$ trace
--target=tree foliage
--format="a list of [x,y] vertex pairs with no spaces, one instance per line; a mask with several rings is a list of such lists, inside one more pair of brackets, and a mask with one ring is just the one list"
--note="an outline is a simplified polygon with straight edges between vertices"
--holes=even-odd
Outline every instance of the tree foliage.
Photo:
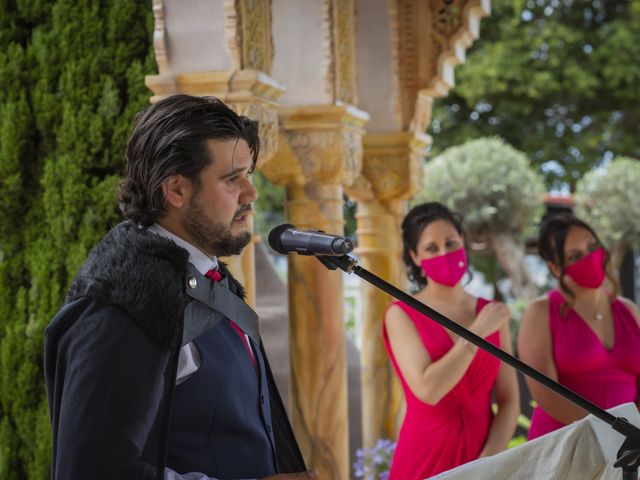
[[456,68],[456,86],[448,97],[436,102],[432,130],[435,152],[480,136],[497,135],[528,155],[543,174],[548,188],[573,188],[584,173],[616,156],[640,157],[640,61],[640,0],[597,0],[593,1],[557,0],[493,0],[491,16],[482,21],[480,38],[468,53],[466,63]]
[[466,227],[471,234],[476,237],[498,233],[505,233],[520,237],[530,228],[541,213],[541,197],[545,190],[541,177],[530,165],[526,156],[498,138],[483,138],[469,141],[459,146],[449,148],[424,166],[424,190],[418,195],[417,200],[435,200],[447,204],[450,208],[464,215]]
[[494,252],[511,281],[514,294],[525,299],[532,298],[537,292],[524,264],[524,235],[529,231],[542,212],[541,198],[544,191],[544,184],[541,175],[532,168],[526,156],[498,138],[481,138],[447,149],[424,166],[424,189],[417,197],[416,201],[438,201],[463,215],[465,226],[473,241],[485,243]]
[[619,264],[627,248],[640,246],[640,198],[637,193],[640,182],[640,164],[638,160],[626,157],[618,157],[605,167],[588,173],[578,182],[575,196],[576,204],[576,213],[588,222],[596,231],[603,242],[614,254],[614,264]]
[[48,478],[51,441],[42,367],[44,329],[62,303],[68,285],[90,248],[119,217],[115,202],[115,188],[122,171],[124,146],[135,113],[147,104],[149,93],[144,86],[144,75],[155,70],[151,39],[153,18],[150,3],[123,0],[86,1],[0,0],[0,478],[8,480]]

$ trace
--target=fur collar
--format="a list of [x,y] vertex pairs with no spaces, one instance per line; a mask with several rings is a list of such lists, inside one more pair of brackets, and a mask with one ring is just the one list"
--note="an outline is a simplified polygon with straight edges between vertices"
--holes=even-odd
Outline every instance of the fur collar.
[[[188,300],[185,291],[185,280],[189,253],[168,239],[150,232],[129,222],[123,222],[112,229],[93,249],[71,285],[65,301],[70,302],[82,297],[91,297],[103,303],[118,305],[130,314],[136,323],[152,338],[165,347],[175,348],[180,342],[182,336],[183,314],[185,305]],[[224,264],[220,262],[220,271],[229,277],[230,289],[244,299],[244,289],[229,273]]]

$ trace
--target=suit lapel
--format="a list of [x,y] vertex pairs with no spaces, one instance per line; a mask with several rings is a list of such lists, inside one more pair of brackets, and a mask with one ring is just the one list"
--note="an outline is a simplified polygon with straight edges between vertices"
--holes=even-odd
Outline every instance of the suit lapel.
[[256,345],[261,345],[260,340],[258,320],[258,315],[243,300],[230,290],[227,276],[219,282],[213,282],[198,272],[193,265],[188,264],[186,279],[186,293],[193,301],[189,302],[185,309],[185,315],[182,344],[188,343],[202,333],[213,327],[223,319],[231,319],[251,338]]

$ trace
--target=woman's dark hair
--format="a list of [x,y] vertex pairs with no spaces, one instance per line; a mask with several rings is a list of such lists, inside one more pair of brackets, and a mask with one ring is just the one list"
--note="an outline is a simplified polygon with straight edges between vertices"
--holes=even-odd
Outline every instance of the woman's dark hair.
[[[564,276],[566,264],[566,260],[564,254],[564,247],[569,229],[573,226],[584,228],[591,233],[601,246],[602,244],[592,227],[571,213],[560,213],[552,216],[543,221],[539,229],[538,251],[541,258],[559,267],[560,271],[560,275],[558,279],[561,290],[567,295],[568,301],[562,306],[561,314],[565,315],[568,308],[572,307],[575,300],[575,293],[571,291],[564,281]],[[616,298],[619,287],[618,283],[611,269],[609,252],[605,248],[605,267],[606,275],[613,287],[611,298]]]
[[424,229],[431,223],[438,220],[445,220],[451,223],[460,235],[464,235],[464,230],[462,224],[462,216],[450,210],[442,204],[437,202],[430,202],[415,206],[408,213],[403,220],[401,227],[402,231],[403,248],[402,257],[406,267],[408,279],[415,284],[421,289],[426,286],[427,280],[424,276],[421,267],[415,265],[411,257],[410,252],[417,253],[417,246],[421,235]]
[[258,123],[243,116],[238,115],[217,98],[175,95],[161,100],[142,111],[136,117],[133,130],[126,149],[124,177],[119,187],[118,194],[120,208],[126,218],[138,224],[148,226],[157,221],[166,210],[162,182],[170,176],[179,174],[188,178],[199,188],[201,171],[214,161],[207,147],[207,140],[225,140],[242,139],[246,141],[252,154],[254,169],[259,151]]

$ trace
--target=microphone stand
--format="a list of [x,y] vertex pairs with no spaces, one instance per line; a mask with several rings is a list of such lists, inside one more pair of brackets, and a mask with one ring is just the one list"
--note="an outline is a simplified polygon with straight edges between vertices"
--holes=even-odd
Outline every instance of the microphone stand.
[[357,260],[347,255],[334,256],[326,255],[316,255],[316,258],[330,270],[340,269],[349,274],[353,273],[368,282],[437,322],[444,327],[489,353],[497,358],[575,404],[611,426],[617,432],[626,437],[617,454],[617,460],[613,466],[617,468],[622,468],[622,480],[638,480],[638,469],[640,465],[640,429],[630,423],[624,418],[615,416],[606,411],[526,364],[463,327],[437,311],[413,298],[409,295],[358,265]]

